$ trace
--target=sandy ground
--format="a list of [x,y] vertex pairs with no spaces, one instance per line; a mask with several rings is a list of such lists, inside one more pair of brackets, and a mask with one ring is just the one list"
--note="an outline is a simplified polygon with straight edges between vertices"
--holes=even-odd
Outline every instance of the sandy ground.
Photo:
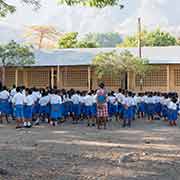
[[149,123],[144,120],[137,120],[133,123],[132,128],[121,128],[120,123],[114,121],[108,125],[107,130],[98,130],[94,127],[88,127],[82,122],[78,125],[73,125],[67,122],[57,127],[51,128],[44,124],[38,127],[27,129],[15,130],[13,123],[6,125],[7,124],[0,125],[0,180],[180,180],[180,127],[173,128],[161,121],[156,121]]

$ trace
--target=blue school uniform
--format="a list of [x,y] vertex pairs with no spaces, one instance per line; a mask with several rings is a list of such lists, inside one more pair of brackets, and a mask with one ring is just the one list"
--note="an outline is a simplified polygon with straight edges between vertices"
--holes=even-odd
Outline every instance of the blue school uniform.
[[15,116],[17,119],[21,119],[24,118],[24,106],[22,105],[15,105]]
[[50,115],[51,119],[58,120],[56,119],[60,118],[60,104],[51,104],[51,111]]
[[80,112],[81,114],[80,109],[80,104],[73,104],[72,106],[72,110],[75,116],[80,116]]
[[45,106],[40,105],[39,110],[39,114],[47,114],[48,116],[50,109],[49,111],[50,107],[49,105],[43,105]]
[[168,106],[168,120],[171,121],[176,121],[178,118],[178,109],[176,104],[172,102],[170,102]]
[[29,105],[25,105],[24,108],[24,118],[28,119],[32,119],[33,113],[33,106],[31,105],[27,106]]

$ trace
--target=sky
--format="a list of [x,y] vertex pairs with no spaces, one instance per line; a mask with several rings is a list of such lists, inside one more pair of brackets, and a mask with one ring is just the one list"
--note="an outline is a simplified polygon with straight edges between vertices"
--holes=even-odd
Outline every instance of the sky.
[[0,18],[0,34],[1,32],[0,41],[4,42],[13,39],[18,40],[22,39],[22,35],[26,27],[32,25],[51,25],[56,27],[59,31],[68,32],[75,31],[80,33],[85,34],[89,32],[118,32],[124,36],[131,34],[137,31],[137,21],[138,17],[141,17],[143,27],[152,30],[158,28],[169,31],[177,36],[180,34],[180,13],[179,9],[180,5],[180,0],[172,0],[170,4],[170,0],[122,0],[125,6],[126,7],[122,10],[118,7],[107,7],[103,9],[82,7],[69,7],[57,5],[57,0],[42,0],[42,7],[37,11],[33,11],[32,8],[24,4],[20,3],[20,0],[6,0],[9,2],[17,6],[17,10],[15,14],[9,15],[5,18]]

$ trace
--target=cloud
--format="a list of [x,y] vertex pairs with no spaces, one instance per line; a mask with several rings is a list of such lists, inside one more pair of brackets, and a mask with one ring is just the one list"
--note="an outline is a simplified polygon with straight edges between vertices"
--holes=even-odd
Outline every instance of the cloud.
[[[57,6],[56,0],[42,0],[42,8],[36,12],[31,10],[32,8],[20,3],[20,1],[8,0],[9,2],[14,3],[17,7],[17,11],[14,15],[10,15],[6,18],[0,20],[0,33],[2,27],[4,28],[8,26],[8,29],[12,28],[12,33],[11,37],[13,38],[13,34],[18,35],[13,31],[19,30],[23,31],[24,26],[37,24],[44,25],[52,25],[61,31],[69,32],[70,31],[75,31],[79,32],[83,34],[90,32],[107,32],[114,31],[119,32],[123,34],[129,34],[133,33],[137,31],[137,18],[141,16],[143,26],[151,30],[152,30],[158,27],[165,29],[175,34],[179,34],[180,28],[180,13],[179,9],[180,5],[180,0],[174,0],[170,4],[169,0],[130,0],[124,1],[126,7],[122,10],[120,10],[119,7],[107,7],[103,9],[82,7],[75,7]],[[7,36],[11,35],[10,30],[8,30]]]

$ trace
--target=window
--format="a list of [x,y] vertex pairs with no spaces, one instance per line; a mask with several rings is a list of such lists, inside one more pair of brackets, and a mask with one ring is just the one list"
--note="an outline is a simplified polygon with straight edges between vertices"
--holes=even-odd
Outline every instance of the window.
[[[160,69],[149,73],[146,75],[143,81],[143,86],[146,87],[162,87],[167,86],[167,71],[164,67],[163,70],[161,67]],[[140,76],[137,75],[135,80],[136,86],[140,86],[141,85],[140,82]]]

